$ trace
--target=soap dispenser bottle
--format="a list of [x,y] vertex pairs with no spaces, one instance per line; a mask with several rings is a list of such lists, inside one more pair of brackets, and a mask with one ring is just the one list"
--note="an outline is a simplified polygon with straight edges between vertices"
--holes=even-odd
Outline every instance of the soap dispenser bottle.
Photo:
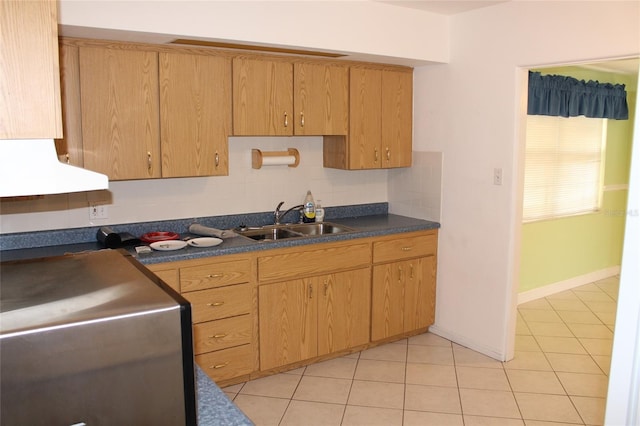
[[310,223],[315,222],[315,205],[313,197],[310,190],[308,190],[303,204],[303,223]]

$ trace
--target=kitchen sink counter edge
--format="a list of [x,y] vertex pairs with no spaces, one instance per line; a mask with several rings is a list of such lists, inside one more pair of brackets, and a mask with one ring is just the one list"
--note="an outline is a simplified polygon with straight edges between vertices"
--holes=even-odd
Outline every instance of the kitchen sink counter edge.
[[[325,221],[353,228],[354,232],[294,238],[265,242],[258,242],[242,236],[224,239],[223,243],[214,247],[190,247],[173,251],[154,251],[150,253],[137,254],[133,246],[125,248],[140,262],[147,265],[169,262],[288,247],[293,247],[335,241],[340,241],[439,228],[440,223],[388,213],[388,202],[330,207],[325,207]],[[7,261],[48,257],[104,249],[96,240],[96,232],[100,226],[93,227],[5,234],[0,234],[0,261]],[[202,218],[182,219],[142,223],[104,225],[110,227],[116,232],[126,232],[139,237],[145,233],[159,230],[177,232],[182,239],[197,236],[188,233],[189,224],[195,223],[219,229],[231,229],[244,224],[251,226],[265,226],[273,223],[273,212],[263,212]],[[292,218],[286,217],[284,222]]]
[[[153,251],[149,253],[137,254],[133,246],[125,248],[139,261],[145,265],[210,257],[280,248],[302,246],[327,242],[341,241],[440,228],[440,223],[392,214],[377,214],[365,216],[331,219],[326,221],[351,228],[355,231],[350,232],[293,238],[271,241],[256,241],[240,235],[232,238],[227,238],[218,246],[201,248],[188,246],[183,249],[171,251]],[[83,243],[55,245],[0,251],[0,261],[6,261],[53,256],[104,249],[97,241]],[[187,232],[180,234],[181,238],[198,237]]]

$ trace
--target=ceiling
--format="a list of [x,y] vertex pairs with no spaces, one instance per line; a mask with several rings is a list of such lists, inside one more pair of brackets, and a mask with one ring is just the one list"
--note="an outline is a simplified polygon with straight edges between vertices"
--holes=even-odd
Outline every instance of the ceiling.
[[451,15],[485,7],[500,3],[503,3],[510,0],[496,0],[492,1],[478,0],[402,0],[389,0],[385,1],[381,0],[374,0],[392,5],[427,11],[444,15]]

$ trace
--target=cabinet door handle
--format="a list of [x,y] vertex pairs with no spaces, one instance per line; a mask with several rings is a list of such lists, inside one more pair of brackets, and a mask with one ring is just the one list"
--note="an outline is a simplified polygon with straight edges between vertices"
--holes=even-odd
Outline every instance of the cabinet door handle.
[[387,161],[390,161],[390,150],[387,146],[386,151],[386,157]]
[[398,277],[399,277],[398,281],[401,282],[402,282],[403,278],[403,268],[399,266],[398,269]]
[[67,154],[65,154],[65,159],[67,164],[70,164],[70,156],[67,152]]
[[300,123],[301,127],[304,127],[305,123],[304,114],[302,111],[300,114]]
[[211,274],[207,275],[207,278],[211,279],[214,278],[220,278],[224,276],[225,275],[220,273],[218,274]]
[[312,299],[313,297],[313,285],[311,284],[308,285],[309,291],[309,298]]
[[150,151],[148,151],[147,154],[147,160],[148,172],[150,176],[152,173],[152,155]]
[[227,336],[227,334],[223,333],[222,334],[218,334],[207,336],[211,339],[212,338],[217,338],[215,339],[222,338],[223,338]]
[[288,127],[288,114],[285,110],[284,115],[284,127]]
[[328,281],[326,280],[324,280],[324,294],[325,298],[327,296],[328,286]]
[[228,362],[226,362],[222,364],[213,365],[208,368],[212,369],[219,369],[225,367],[230,363]]
[[225,302],[221,301],[222,302],[215,302],[207,303],[207,306],[214,307],[218,307],[224,305]]
[[410,278],[413,279],[414,277],[414,267],[412,262],[410,265]]
[[214,159],[215,167],[216,168],[220,167],[219,166],[219,154],[216,150]]
[[378,150],[376,147],[374,150],[374,163],[377,163],[378,161]]
[[401,248],[401,250],[406,252],[407,251],[411,251],[413,247],[407,246],[405,246]]

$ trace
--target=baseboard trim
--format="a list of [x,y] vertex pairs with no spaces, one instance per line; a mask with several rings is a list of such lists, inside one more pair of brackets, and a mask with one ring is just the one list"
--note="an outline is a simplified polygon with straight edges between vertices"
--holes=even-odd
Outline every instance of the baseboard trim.
[[439,336],[465,347],[485,355],[499,361],[505,361],[505,356],[498,352],[493,348],[483,345],[476,341],[471,340],[465,336],[462,336],[453,332],[441,328],[434,324],[430,327],[428,331]]
[[586,284],[596,281],[614,276],[620,274],[620,266],[614,266],[562,281],[554,283],[541,287],[523,292],[518,294],[518,305],[564,291]]

